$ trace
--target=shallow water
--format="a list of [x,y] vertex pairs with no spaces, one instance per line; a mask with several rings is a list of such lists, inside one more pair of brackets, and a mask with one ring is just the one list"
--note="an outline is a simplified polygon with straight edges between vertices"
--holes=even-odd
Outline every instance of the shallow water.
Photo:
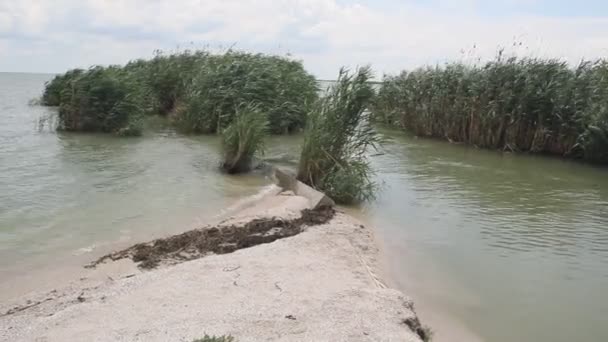
[[0,116],[2,121],[0,135],[0,282],[29,268],[42,267],[84,253],[111,249],[114,244],[140,240],[183,230],[197,225],[217,215],[227,206],[243,196],[253,194],[270,181],[258,175],[226,177],[218,173],[219,157],[219,142],[216,137],[176,135],[174,131],[160,127],[150,129],[143,137],[123,139],[103,134],[58,133],[49,128],[49,123],[39,121],[52,115],[53,109],[28,105],[28,100],[38,96],[48,75],[0,74]]
[[[386,249],[392,275],[398,286],[414,297],[424,321],[431,324],[437,332],[438,341],[470,340],[466,338],[454,338],[456,329],[467,330],[487,341],[606,341],[608,328],[604,323],[608,309],[608,170],[559,159],[498,153],[410,137],[405,133],[382,129],[386,141],[381,154],[371,158],[379,181],[384,185],[377,201],[358,209],[358,213],[373,224]],[[39,95],[49,75],[0,74],[0,281],[0,287],[25,274],[73,261],[75,255],[86,260],[121,245],[189,229],[211,219],[242,197],[254,194],[270,182],[260,174],[233,177],[218,173],[219,141],[214,137],[180,135],[160,124],[150,126],[143,137],[126,139],[105,135],[55,133],[46,119],[53,109],[28,105],[29,100]],[[300,137],[272,137],[268,143],[267,158],[283,166],[295,167]]]
[[[447,312],[486,341],[603,341],[608,339],[608,327],[604,324],[608,313],[608,170],[559,159],[524,155],[505,154],[435,141],[410,137],[401,132],[383,130],[388,141],[384,146],[385,154],[372,159],[380,181],[384,182],[384,190],[378,200],[366,208],[366,212],[384,239],[392,273],[399,285],[414,296],[419,306]],[[438,334],[446,341],[453,340],[439,329]]]

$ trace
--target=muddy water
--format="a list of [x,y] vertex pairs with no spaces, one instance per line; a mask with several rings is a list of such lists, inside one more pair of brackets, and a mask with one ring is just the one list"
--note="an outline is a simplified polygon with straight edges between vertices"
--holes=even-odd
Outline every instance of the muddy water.
[[[381,130],[386,140],[381,154],[371,158],[379,181],[384,185],[377,201],[354,210],[377,228],[377,234],[383,242],[394,284],[413,296],[424,321],[434,327],[438,341],[603,341],[608,338],[608,296],[608,170],[557,159],[496,153],[410,137],[400,132]],[[17,280],[59,265],[79,265],[118,247],[185,230],[208,220],[242,197],[256,193],[270,182],[260,174],[229,178],[217,172],[219,141],[214,137],[182,136],[161,124],[150,123],[143,138],[121,139],[110,136],[57,133],[49,129],[48,108],[28,106],[27,101],[39,94],[48,75],[0,74],[0,257],[0,292],[4,293]],[[273,137],[268,143],[267,158],[278,165],[295,168],[300,137]]]
[[[384,146],[384,155],[375,157],[373,163],[384,186],[380,198],[365,209],[366,214],[379,230],[390,258],[390,269],[399,286],[415,297],[422,315],[432,325],[436,322],[438,341],[454,341],[450,330],[473,331],[484,341],[604,341],[608,339],[608,327],[605,323],[608,316],[608,184],[608,170],[559,159],[498,153],[448,144],[444,142],[409,137],[401,132],[383,130],[388,141]],[[446,320],[450,323],[446,329],[440,329]]]
[[[270,181],[259,175],[225,177],[218,172],[219,158],[219,141],[214,137],[177,135],[174,131],[152,123],[144,136],[131,139],[118,139],[109,135],[58,133],[49,128],[50,123],[44,120],[52,113],[52,109],[28,105],[29,100],[40,95],[45,80],[50,79],[50,75],[14,74],[0,74],[0,198],[0,293],[15,289],[14,279],[29,276],[31,270],[41,270],[82,261],[110,251],[117,245],[124,246],[135,242],[182,231],[216,216],[226,207],[242,197],[256,193]],[[29,284],[29,277],[20,283]]]

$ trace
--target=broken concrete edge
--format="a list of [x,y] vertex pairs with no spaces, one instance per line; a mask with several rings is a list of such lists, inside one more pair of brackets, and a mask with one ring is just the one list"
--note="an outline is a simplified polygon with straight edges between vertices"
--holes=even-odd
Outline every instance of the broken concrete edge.
[[335,202],[330,197],[319,191],[297,180],[296,175],[288,171],[275,167],[273,167],[273,176],[277,185],[283,189],[283,191],[292,191],[295,195],[304,197],[309,200],[310,209],[316,209],[325,206],[335,206]]

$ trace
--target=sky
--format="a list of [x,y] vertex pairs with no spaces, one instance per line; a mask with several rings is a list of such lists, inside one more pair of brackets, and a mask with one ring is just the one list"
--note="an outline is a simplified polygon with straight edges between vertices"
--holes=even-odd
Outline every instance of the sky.
[[179,0],[0,0],[0,72],[63,72],[70,68],[94,65],[123,64],[132,59],[152,57],[155,50],[167,51],[203,48],[220,50],[232,47],[242,50],[292,56],[303,61],[306,68],[319,78],[334,79],[340,66],[354,67],[371,64],[377,75],[433,64],[455,61],[475,62],[493,58],[501,47],[510,54],[560,58],[574,64],[583,58],[592,59],[608,56],[608,0],[487,0]]

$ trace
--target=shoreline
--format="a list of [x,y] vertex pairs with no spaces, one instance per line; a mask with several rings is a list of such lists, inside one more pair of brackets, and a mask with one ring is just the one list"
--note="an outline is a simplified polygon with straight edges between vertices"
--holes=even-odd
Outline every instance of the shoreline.
[[[154,233],[147,238],[142,234],[129,235],[97,242],[90,246],[85,246],[70,250],[59,256],[54,255],[44,261],[36,260],[25,265],[26,272],[20,272],[21,268],[13,267],[10,271],[15,274],[11,280],[0,282],[0,307],[6,302],[36,294],[42,290],[65,286],[69,284],[82,282],[81,278],[98,279],[106,276],[118,277],[122,276],[120,268],[108,267],[104,268],[103,272],[87,272],[84,266],[106,254],[126,248],[139,242],[175,235],[204,226],[216,225],[226,218],[236,214],[262,200],[266,197],[278,194],[281,190],[273,183],[262,186],[256,193],[235,199],[229,206],[223,209],[216,215],[209,217],[200,216],[196,215],[180,224],[180,228],[175,229],[171,228],[167,233]],[[41,289],[40,283],[44,284],[46,288]]]
[[[98,340],[143,340],[150,341],[179,340],[190,341],[208,334],[235,336],[237,341],[272,340],[339,340],[372,341],[382,340],[421,341],[419,335],[413,331],[421,327],[410,300],[399,291],[385,287],[383,279],[376,274],[381,269],[380,252],[371,230],[344,212],[337,212],[331,220],[317,225],[308,225],[297,235],[225,254],[212,254],[148,271],[137,269],[131,260],[111,261],[87,272],[78,282],[43,293],[28,295],[0,306],[1,340],[23,341],[44,338],[48,341],[93,339]],[[311,206],[310,198],[289,193],[270,193],[254,202],[243,205],[236,214],[224,220],[223,224],[234,225],[262,218],[294,219]]]
[[[390,262],[391,256],[387,242],[381,231],[373,224],[371,219],[360,211],[347,208],[346,213],[367,226],[371,227],[372,235],[374,242],[378,249],[378,271],[389,288],[393,288],[407,294],[415,304],[415,310],[421,321],[432,329],[432,342],[439,342],[465,341],[474,342],[483,342],[484,339],[463,322],[455,316],[447,312],[443,306],[437,303],[433,303],[433,297],[419,289],[428,285],[426,281],[423,285],[419,279],[412,275],[398,277],[396,273],[393,269],[394,265]],[[420,260],[416,258],[416,262],[405,262],[408,268],[420,267]],[[443,280],[433,278],[433,284],[437,283],[441,284]]]

